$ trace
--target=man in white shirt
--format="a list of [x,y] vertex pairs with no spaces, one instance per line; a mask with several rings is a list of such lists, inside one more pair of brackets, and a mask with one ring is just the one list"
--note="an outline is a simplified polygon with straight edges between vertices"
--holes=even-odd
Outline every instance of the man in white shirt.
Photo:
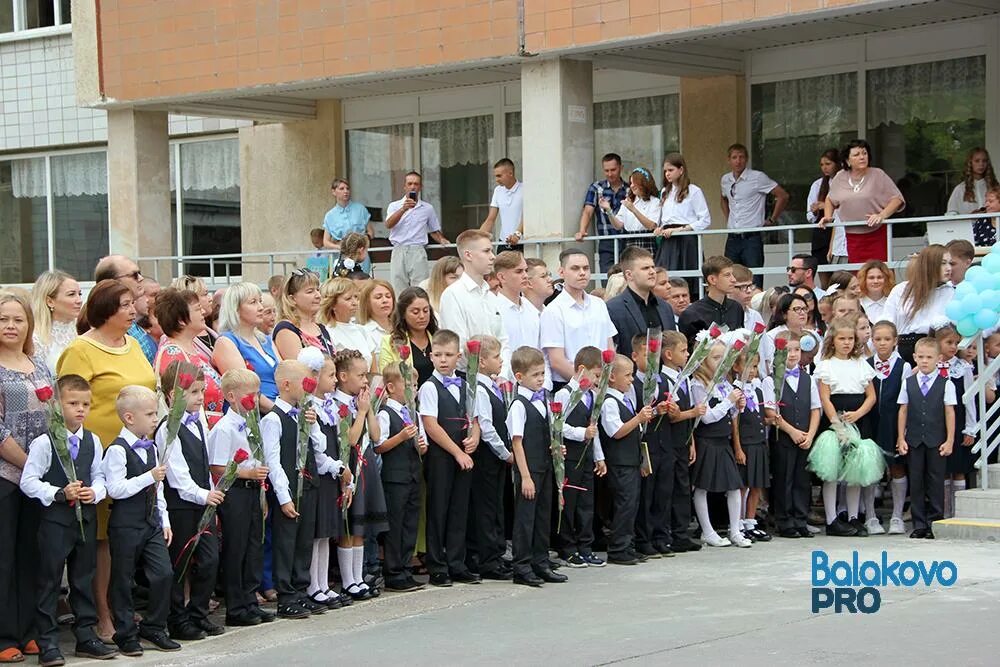
[[540,323],[541,344],[548,358],[555,391],[563,387],[574,375],[573,360],[580,349],[587,346],[594,346],[603,349],[615,349],[614,340],[617,330],[611,320],[605,302],[586,293],[586,288],[590,280],[590,268],[588,255],[580,248],[570,248],[560,252],[560,275],[563,280],[563,291],[542,312]]
[[400,199],[387,205],[385,226],[389,231],[389,239],[392,246],[390,268],[390,280],[397,294],[401,292],[407,287],[416,285],[429,277],[429,271],[426,250],[429,235],[439,244],[446,245],[450,243],[442,233],[438,215],[431,204],[421,199],[422,176],[416,171],[406,174],[404,185],[404,196]]
[[544,310],[546,301],[552,296],[554,289],[552,276],[545,262],[537,258],[526,258],[527,273],[526,278],[526,284],[523,290],[523,295],[540,313]]
[[492,235],[498,215],[500,222],[498,241],[505,250],[522,250],[521,241],[523,237],[523,184],[515,178],[515,165],[509,158],[503,158],[494,164],[494,177],[497,185],[493,192],[488,215],[479,229]]
[[[748,168],[748,149],[741,144],[732,144],[728,150],[728,160],[731,171],[721,177],[721,207],[730,230],[735,230],[728,235],[724,255],[735,262],[753,268],[763,266],[764,258],[762,233],[743,231],[776,224],[789,199],[788,193],[764,173]],[[765,221],[764,217],[767,194],[771,194],[776,198],[771,216]],[[763,275],[754,277],[759,288],[763,286]]]
[[[508,336],[508,346],[511,351],[523,346],[540,349],[540,321],[541,313],[521,292],[528,286],[528,271],[526,259],[519,251],[504,251],[497,256],[494,266],[495,272],[499,280],[498,301],[505,330]],[[551,389],[551,375],[547,366],[545,385],[546,389]]]
[[[500,311],[499,299],[490,289],[485,276],[493,271],[495,259],[491,237],[481,230],[465,230],[456,239],[464,270],[462,276],[448,287],[441,296],[439,316],[441,328],[455,332],[460,338],[459,350],[464,350],[467,342],[476,335],[491,335],[501,342],[501,356],[504,361],[504,368],[508,369],[511,351]],[[466,359],[461,355],[458,366],[459,370],[465,371]]]

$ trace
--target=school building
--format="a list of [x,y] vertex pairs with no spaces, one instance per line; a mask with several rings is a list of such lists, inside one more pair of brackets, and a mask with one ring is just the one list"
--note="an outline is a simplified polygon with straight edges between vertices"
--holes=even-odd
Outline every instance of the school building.
[[1000,156],[1000,3],[995,0],[171,0],[0,0],[0,246],[21,250],[0,255],[0,283],[27,282],[49,266],[87,276],[98,257],[110,251],[141,257],[305,249],[331,203],[329,181],[346,175],[358,200],[380,221],[389,202],[400,197],[403,175],[414,168],[424,175],[424,197],[436,206],[449,238],[483,220],[490,200],[493,161],[512,158],[525,185],[526,239],[573,236],[586,188],[600,173],[600,155],[614,151],[624,156],[626,171],[641,165],[658,174],[666,152],[683,151],[693,181],[704,188],[720,228],[719,177],[726,170],[725,147],[739,140],[750,147],[752,165],[781,183],[793,197],[781,223],[804,223],[805,199],[822,151],[860,136],[872,143],[875,161],[899,183],[908,201],[907,216],[941,214],[951,188],[961,180],[965,153],[980,144]]

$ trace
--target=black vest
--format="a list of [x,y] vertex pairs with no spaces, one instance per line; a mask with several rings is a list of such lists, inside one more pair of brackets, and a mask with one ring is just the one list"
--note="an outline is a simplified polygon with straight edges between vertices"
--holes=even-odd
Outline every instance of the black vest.
[[[649,447],[665,449],[671,442],[671,423],[668,415],[658,415],[654,413],[653,419],[646,425],[644,433],[641,437],[646,441]],[[665,378],[659,374],[657,389],[652,405],[657,405],[666,399],[669,392],[669,387]],[[642,387],[643,383],[636,377],[633,384],[638,403],[645,405],[642,399],[643,394]]]
[[[507,427],[506,422],[508,410],[504,400],[498,397],[491,386],[479,382],[479,386],[483,388],[489,398],[491,407],[493,425],[497,433],[504,445],[510,448],[511,441]],[[482,444],[477,450],[482,449]]]
[[[916,372],[906,380],[907,400],[906,441],[909,446],[925,445],[929,447],[936,447],[945,442],[946,434],[944,397],[947,378],[937,376],[932,383],[926,396],[922,394]],[[958,430],[956,413],[956,433]]]
[[[86,487],[90,487],[93,482],[91,472],[95,454],[95,445],[92,434],[84,429],[77,457],[74,462],[74,466],[77,479]],[[64,526],[69,526],[76,523],[75,508],[66,503],[53,502],[50,506],[43,508],[42,518]],[[65,488],[69,483],[68,476],[63,468],[54,446],[50,444],[51,454],[51,461],[48,471],[41,477],[42,481],[60,489]],[[81,504],[83,520],[91,523],[96,517],[96,504]]]
[[[141,528],[145,526],[161,527],[161,518],[156,505],[156,486],[155,482],[129,498],[114,499],[108,524],[110,528]],[[126,478],[130,479],[141,476],[156,466],[155,448],[149,450],[147,454],[149,461],[145,463],[123,438],[116,438],[109,447],[120,447],[124,450],[126,459]]]
[[[468,426],[464,402],[466,395],[466,385],[464,379],[459,387],[459,393],[461,400],[457,401],[436,376],[432,376],[429,381],[433,383],[438,393],[438,423],[449,437],[457,446],[461,447],[461,442],[468,436]],[[445,449],[433,443],[427,443],[430,445],[428,455],[437,456],[452,457]]]
[[548,419],[542,416],[528,398],[518,394],[515,400],[521,403],[525,412],[525,421],[522,439],[522,446],[529,471],[535,473],[544,473],[552,470],[551,447],[551,433]]
[[[808,432],[811,419],[811,377],[805,371],[800,370],[797,389],[793,393],[788,385],[783,388],[781,404],[779,408],[781,417],[793,427],[804,432]],[[781,378],[781,382],[785,382],[785,378]]]
[[[419,483],[421,470],[421,463],[415,440],[409,439],[382,454],[382,462],[381,477],[384,482],[391,483]],[[387,439],[395,436],[405,428],[403,420],[397,412],[385,404],[380,411],[389,417],[389,434],[383,434]]]
[[[200,437],[192,433],[185,424],[181,423],[178,434],[182,454],[188,466],[191,479],[200,489],[211,490],[209,482],[210,477],[207,452],[204,433],[200,420],[197,424]],[[164,485],[164,494],[167,505],[168,511],[187,510],[204,511],[203,506],[182,499],[176,490],[165,480]],[[166,417],[160,424],[158,428],[166,428]]]
[[762,444],[766,441],[765,434],[765,429],[763,419],[763,394],[761,389],[758,387],[753,389],[753,397],[757,405],[757,411],[752,411],[748,409],[741,412],[739,418],[739,432],[741,445],[751,445]]
[[[665,378],[672,396],[680,411],[686,411],[692,409],[692,402],[690,394],[690,379],[685,380],[683,386],[676,386],[669,378]],[[674,447],[686,449],[690,446],[690,437],[686,438],[684,436],[689,434],[691,419],[686,419],[678,422],[671,423],[671,433],[670,438]]]
[[[603,420],[599,420],[599,433],[606,463],[610,465],[633,466],[639,466],[641,462],[641,436],[640,431],[637,427],[627,435],[620,439],[614,438],[604,430]],[[626,423],[636,415],[622,401],[607,394],[606,399],[617,403],[622,423]]]
[[[879,372],[874,379],[873,383],[876,393],[877,400],[869,418],[876,426],[876,442],[882,445],[889,445],[894,449],[898,435],[898,426],[897,422],[898,410],[898,397],[902,387],[904,362],[900,357],[891,369],[888,377],[883,379]],[[868,362],[874,369],[875,365],[874,358],[869,358]]]
[[[695,436],[701,436],[713,438],[721,438],[730,439],[732,435],[732,418],[728,411],[718,422],[708,423],[701,421],[695,430]],[[711,394],[707,400],[707,408],[713,408],[720,403],[722,399],[718,397],[719,391],[713,388]]]
[[[586,428],[589,426],[592,414],[592,408],[594,399],[593,392],[587,392],[581,400],[565,418],[565,424],[575,427]],[[585,442],[573,440],[565,437],[563,442],[567,452],[567,462],[572,461],[574,466],[587,451],[591,454],[589,460],[593,460],[592,451],[592,447],[587,447]],[[586,395],[590,394],[591,408],[587,408],[587,400]]]
[[[299,473],[297,465],[297,448],[298,426],[297,421],[279,408],[275,406],[271,409],[279,418],[281,423],[280,450],[280,462],[289,483],[289,490],[294,498],[297,489]],[[315,453],[311,442],[306,443],[307,450],[305,468],[307,473],[304,480],[303,488],[306,489],[318,487],[318,472],[315,459]]]

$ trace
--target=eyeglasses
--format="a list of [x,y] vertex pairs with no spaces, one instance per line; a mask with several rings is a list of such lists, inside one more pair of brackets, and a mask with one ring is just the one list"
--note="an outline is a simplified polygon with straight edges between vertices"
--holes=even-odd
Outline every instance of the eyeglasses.
[[143,276],[140,270],[136,270],[136,271],[129,273],[117,275],[115,277],[116,279],[131,278],[137,282],[142,280]]
[[786,272],[789,273],[794,273],[798,271],[804,271],[806,267],[801,267],[789,266],[787,267],[786,268]]
[[730,194],[729,198],[732,199],[734,198],[738,181],[734,181],[730,188],[729,194]]
[[808,314],[808,308],[800,306],[797,307],[792,307],[788,309],[791,313],[792,312],[799,314]]
[[752,282],[747,284],[738,284],[733,286],[734,289],[747,293],[753,292],[754,286]]

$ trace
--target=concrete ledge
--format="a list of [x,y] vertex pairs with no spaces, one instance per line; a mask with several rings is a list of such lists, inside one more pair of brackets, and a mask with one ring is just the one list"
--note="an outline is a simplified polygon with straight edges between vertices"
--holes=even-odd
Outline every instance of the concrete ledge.
[[974,540],[992,542],[1000,541],[1000,520],[994,519],[970,518],[953,518],[933,522],[933,530],[936,538],[949,539]]
[[955,516],[960,517],[978,519],[1000,519],[1000,488],[995,489],[975,489],[960,491],[955,495]]

